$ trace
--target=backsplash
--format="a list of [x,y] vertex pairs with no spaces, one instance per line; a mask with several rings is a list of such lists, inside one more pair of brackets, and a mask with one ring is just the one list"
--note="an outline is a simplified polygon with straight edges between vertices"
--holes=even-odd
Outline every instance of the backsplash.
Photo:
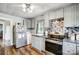
[[50,20],[50,31],[53,32],[64,33],[64,18],[60,18],[58,19],[54,19]]
[[74,41],[77,40],[79,40],[79,27],[66,27],[65,30],[65,38],[68,38]]
[[79,32],[79,27],[66,27],[65,30],[66,34],[68,32],[75,33]]

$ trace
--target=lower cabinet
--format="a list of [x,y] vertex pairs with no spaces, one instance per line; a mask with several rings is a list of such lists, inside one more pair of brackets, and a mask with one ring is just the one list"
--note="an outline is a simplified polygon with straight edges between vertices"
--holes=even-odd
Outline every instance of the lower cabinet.
[[63,42],[63,55],[76,55],[76,44],[75,43],[67,42]]
[[79,55],[79,42],[77,45],[77,55]]
[[32,47],[33,47],[41,51],[45,51],[45,39],[43,37],[33,36],[32,37]]

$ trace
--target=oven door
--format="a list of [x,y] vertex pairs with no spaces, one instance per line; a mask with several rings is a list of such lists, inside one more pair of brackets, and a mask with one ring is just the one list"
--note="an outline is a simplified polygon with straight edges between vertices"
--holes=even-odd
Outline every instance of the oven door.
[[62,45],[56,44],[57,43],[53,43],[46,41],[45,42],[45,47],[46,51],[48,51],[57,55],[62,55]]

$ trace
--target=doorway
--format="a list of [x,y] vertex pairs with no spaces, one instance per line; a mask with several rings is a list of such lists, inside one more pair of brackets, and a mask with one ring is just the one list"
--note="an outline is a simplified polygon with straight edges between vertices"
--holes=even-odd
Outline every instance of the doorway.
[[4,37],[3,32],[3,25],[0,21],[0,55],[4,55],[4,51],[5,53],[4,49],[3,40],[3,35]]

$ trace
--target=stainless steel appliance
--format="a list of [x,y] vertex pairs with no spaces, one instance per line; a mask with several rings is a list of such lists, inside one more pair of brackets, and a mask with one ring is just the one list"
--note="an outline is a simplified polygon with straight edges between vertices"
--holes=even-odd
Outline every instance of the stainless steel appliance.
[[14,28],[14,44],[16,47],[17,48],[21,47],[27,44],[27,40],[26,37],[27,39],[26,34],[26,30],[24,26],[25,25],[22,25],[19,23],[18,22]]
[[45,50],[57,55],[62,55],[62,45],[55,43],[47,41],[45,41]]

